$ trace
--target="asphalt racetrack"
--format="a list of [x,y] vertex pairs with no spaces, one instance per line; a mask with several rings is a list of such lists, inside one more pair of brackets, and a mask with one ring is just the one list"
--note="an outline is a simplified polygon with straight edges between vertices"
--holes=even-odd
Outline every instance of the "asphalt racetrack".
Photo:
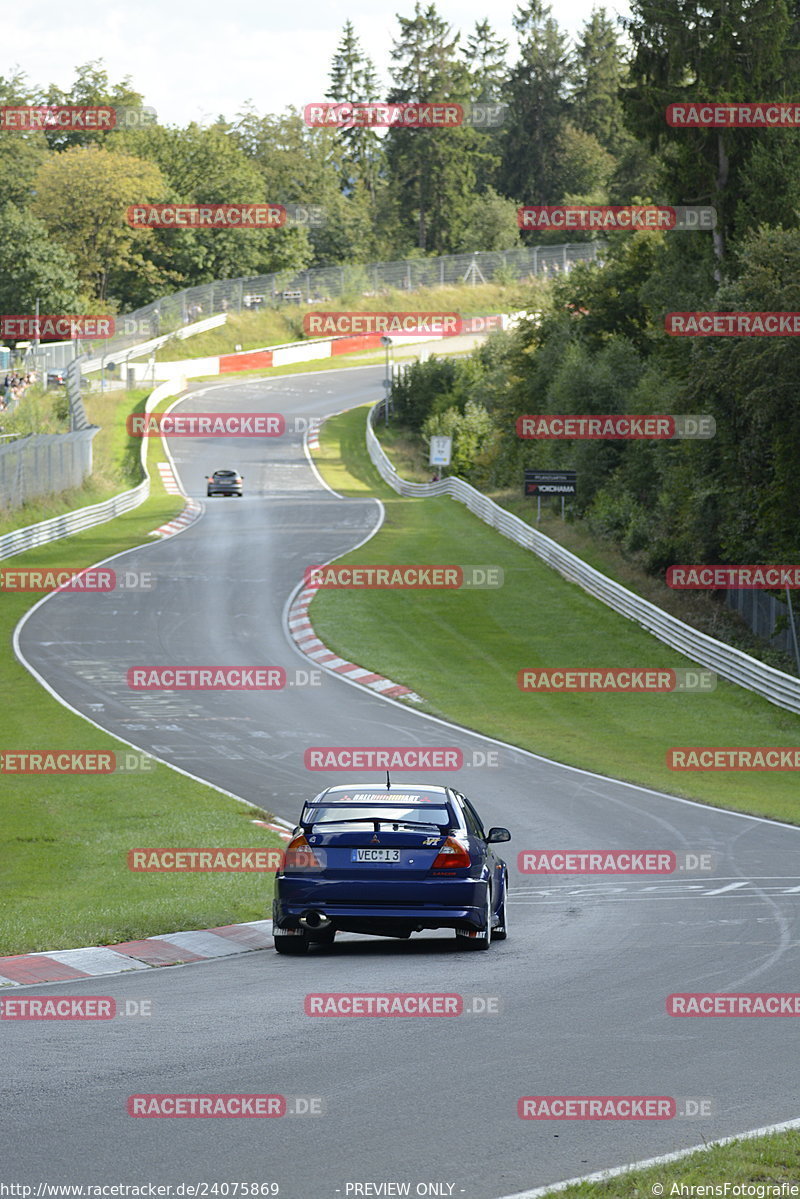
[[[187,494],[205,499],[205,475],[232,466],[245,476],[245,497],[209,500],[204,515],[181,535],[129,552],[115,567],[153,572],[154,590],[52,596],[25,621],[18,641],[24,658],[62,699],[113,734],[293,822],[303,799],[344,776],[306,771],[302,752],[311,745],[457,745],[470,763],[474,751],[499,750],[500,768],[467,767],[446,777],[473,799],[485,821],[510,827],[510,934],[484,954],[463,949],[450,932],[417,935],[407,942],[346,936],[297,960],[266,951],[183,966],[50,986],[51,993],[152,1000],[152,1018],[92,1022],[6,1022],[3,1028],[4,1174],[33,1182],[276,1182],[286,1199],[323,1199],[381,1192],[352,1190],[354,1184],[409,1183],[409,1193],[489,1199],[793,1118],[798,1110],[796,1031],[791,1019],[671,1018],[664,1003],[673,992],[797,990],[800,830],[696,805],[569,769],[444,725],[324,673],[319,687],[301,685],[309,666],[286,636],[285,609],[306,568],[349,550],[379,526],[381,506],[375,501],[337,498],[318,481],[303,452],[302,431],[271,441],[173,438],[169,447]],[[379,397],[382,367],[198,386],[181,405],[185,411],[282,411],[289,426]],[[713,872],[654,877],[585,878],[520,876],[515,867],[519,850],[566,847],[645,848],[714,854]],[[125,1110],[130,1094],[171,1093],[273,1093],[321,1100],[322,1113],[273,1119],[134,1119]],[[304,1014],[304,995],[319,992],[445,992],[492,999],[496,1012],[447,1018],[312,1018]],[[654,1095],[696,1101],[706,1114],[659,1121],[520,1120],[516,1101],[526,1095]],[[126,686],[126,670],[135,665],[264,664],[283,667],[294,684],[273,692],[136,692]],[[15,994],[46,994],[42,987],[15,989]]]

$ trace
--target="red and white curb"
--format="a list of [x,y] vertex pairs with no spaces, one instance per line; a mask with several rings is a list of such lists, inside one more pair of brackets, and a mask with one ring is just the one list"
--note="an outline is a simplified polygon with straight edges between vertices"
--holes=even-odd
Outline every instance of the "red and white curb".
[[320,430],[319,428],[314,428],[308,431],[306,441],[307,439],[307,444],[310,450],[317,451],[320,449],[320,444],[319,440]]
[[252,819],[251,823],[271,830],[277,833],[285,841],[290,841],[292,836],[291,832],[287,831],[286,827],[276,824],[256,819]]
[[193,523],[198,518],[202,511],[202,504],[194,499],[188,499],[182,512],[175,518],[149,533],[148,536],[166,538],[178,533]]
[[289,609],[288,618],[289,632],[298,648],[307,658],[331,672],[338,674],[359,685],[385,696],[422,703],[421,697],[409,688],[359,666],[336,655],[316,636],[308,615],[308,608],[319,587],[307,587],[299,592]]
[[262,920],[201,930],[187,930],[106,946],[98,946],[11,956],[0,958],[0,987],[67,981],[170,965],[183,964],[271,948],[273,944],[271,920]]
[[[202,503],[194,499],[187,498],[183,511],[175,518],[149,533],[148,536],[167,538],[181,531],[193,523],[203,511]],[[160,478],[166,492],[171,495],[184,495],[175,477],[170,463],[161,461],[157,463]]]
[[182,495],[183,494],[175,478],[170,464],[166,462],[158,462],[157,466],[165,491],[170,494]]

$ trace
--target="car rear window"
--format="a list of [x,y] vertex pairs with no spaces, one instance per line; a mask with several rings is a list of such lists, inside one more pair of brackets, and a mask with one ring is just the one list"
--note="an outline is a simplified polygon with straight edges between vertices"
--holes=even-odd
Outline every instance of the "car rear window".
[[215,477],[219,478],[222,477],[235,477],[236,472],[229,470],[221,470],[215,472]]
[[383,803],[374,805],[346,803],[326,805],[318,804],[306,804],[301,820],[302,824],[356,821],[375,819],[387,822],[433,824],[443,827],[452,827],[458,824],[448,806],[439,806],[419,804],[409,805],[390,805]]

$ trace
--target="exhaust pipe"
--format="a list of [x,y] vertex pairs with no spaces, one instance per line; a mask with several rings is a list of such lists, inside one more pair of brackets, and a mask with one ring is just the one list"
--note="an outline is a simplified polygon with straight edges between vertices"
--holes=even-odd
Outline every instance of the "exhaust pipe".
[[330,919],[323,913],[317,910],[309,909],[304,912],[300,917],[299,922],[301,926],[308,930],[317,931],[326,929],[331,923]]

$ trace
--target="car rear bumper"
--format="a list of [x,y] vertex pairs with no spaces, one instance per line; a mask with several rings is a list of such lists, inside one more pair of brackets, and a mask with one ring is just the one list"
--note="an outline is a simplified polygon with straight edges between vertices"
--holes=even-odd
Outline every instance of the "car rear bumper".
[[[273,909],[274,927],[287,929],[300,927],[300,917],[311,910],[327,916],[334,926],[345,931],[375,932],[441,928],[484,929],[487,881],[472,879],[448,879],[421,886],[405,883],[390,885],[383,883],[377,889],[373,883],[312,883],[308,878],[277,880]],[[391,890],[396,888],[397,893],[392,897]]]

